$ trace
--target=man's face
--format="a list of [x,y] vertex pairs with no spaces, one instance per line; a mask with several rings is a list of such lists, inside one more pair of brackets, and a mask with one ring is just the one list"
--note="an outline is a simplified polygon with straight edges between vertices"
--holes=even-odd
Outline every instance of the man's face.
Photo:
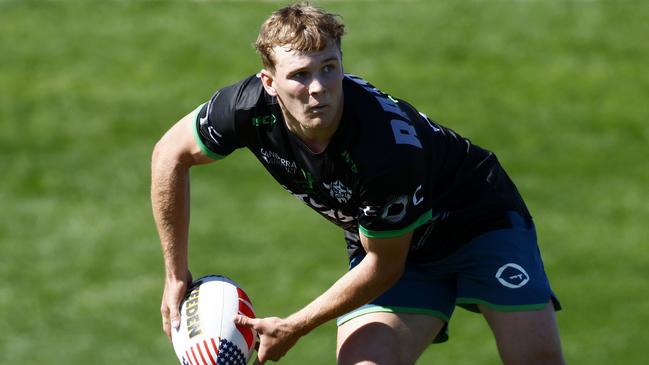
[[312,133],[326,132],[331,129],[335,130],[342,114],[343,101],[342,82],[344,76],[342,68],[341,52],[335,42],[330,42],[329,46],[323,50],[303,53],[290,50],[289,47],[275,47],[273,57],[276,62],[274,72],[266,70],[262,71],[262,76],[266,90],[279,99],[290,129],[298,129]]

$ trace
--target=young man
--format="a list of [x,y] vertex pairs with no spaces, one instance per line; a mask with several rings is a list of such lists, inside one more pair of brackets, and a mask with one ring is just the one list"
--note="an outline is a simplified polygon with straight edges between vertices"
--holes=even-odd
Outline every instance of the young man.
[[163,136],[154,149],[152,164],[152,204],[165,260],[166,278],[161,309],[165,334],[178,325],[178,308],[191,277],[187,260],[189,201],[188,168],[221,159],[237,148],[247,147],[280,184],[323,216],[344,229],[351,269],[318,298],[287,318],[235,318],[236,323],[255,328],[260,335],[258,361],[278,360],[304,335],[322,323],[338,317],[338,362],[342,364],[413,364],[431,342],[446,340],[445,328],[456,304],[484,315],[494,334],[504,364],[563,364],[554,310],[560,307],[549,286],[538,251],[533,222],[523,200],[494,155],[426,117],[409,104],[384,93],[362,79],[343,73],[341,41],[345,26],[333,15],[303,3],[278,10],[263,24],[256,45],[264,66],[260,74],[218,91],[210,100],[182,119]]

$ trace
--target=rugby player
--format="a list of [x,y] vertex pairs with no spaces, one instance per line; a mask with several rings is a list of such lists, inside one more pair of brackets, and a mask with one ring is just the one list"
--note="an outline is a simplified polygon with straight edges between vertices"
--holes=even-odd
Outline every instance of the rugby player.
[[340,364],[413,364],[430,343],[447,340],[447,326],[456,305],[482,314],[491,328],[504,364],[560,364],[564,363],[555,315],[560,306],[549,285],[539,253],[533,220],[519,193],[493,153],[478,146],[421,113],[405,101],[386,94],[363,79],[343,72],[341,38],[346,30],[337,16],[303,2],[277,10],[263,23],[255,46],[264,64],[261,72],[220,90],[177,123],[155,145],[152,160],[152,203],[164,257],[166,277],[161,305],[163,328],[167,336],[179,321],[179,305],[192,278],[188,267],[189,167],[222,159],[236,149],[247,147],[282,186],[314,210],[343,229],[349,258],[350,270],[315,300],[290,316],[251,319],[241,315],[233,319],[237,324],[253,327],[260,335],[258,362],[278,361],[300,338],[328,320],[338,319],[337,359]]

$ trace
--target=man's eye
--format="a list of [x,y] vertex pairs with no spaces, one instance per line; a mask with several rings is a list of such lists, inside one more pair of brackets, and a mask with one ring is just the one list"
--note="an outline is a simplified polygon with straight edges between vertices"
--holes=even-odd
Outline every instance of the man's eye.
[[329,72],[333,71],[335,68],[335,66],[331,65],[326,65],[323,67],[323,71],[328,73]]
[[303,79],[307,77],[307,73],[305,72],[297,72],[292,75],[291,78],[299,79]]

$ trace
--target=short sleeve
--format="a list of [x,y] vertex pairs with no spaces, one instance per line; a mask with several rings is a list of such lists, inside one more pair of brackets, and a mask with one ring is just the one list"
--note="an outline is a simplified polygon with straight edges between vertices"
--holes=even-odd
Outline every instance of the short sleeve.
[[361,202],[358,214],[359,232],[368,237],[389,238],[403,235],[430,221],[432,214],[430,207],[430,197],[426,195],[427,186],[423,177],[422,169],[412,169],[400,168],[366,181],[361,191]]
[[231,153],[236,149],[242,147],[242,145],[236,131],[236,119],[235,104],[236,90],[235,85],[220,90],[206,103],[199,106],[194,112],[193,132],[197,142],[203,153],[212,158],[217,160],[222,159]]

